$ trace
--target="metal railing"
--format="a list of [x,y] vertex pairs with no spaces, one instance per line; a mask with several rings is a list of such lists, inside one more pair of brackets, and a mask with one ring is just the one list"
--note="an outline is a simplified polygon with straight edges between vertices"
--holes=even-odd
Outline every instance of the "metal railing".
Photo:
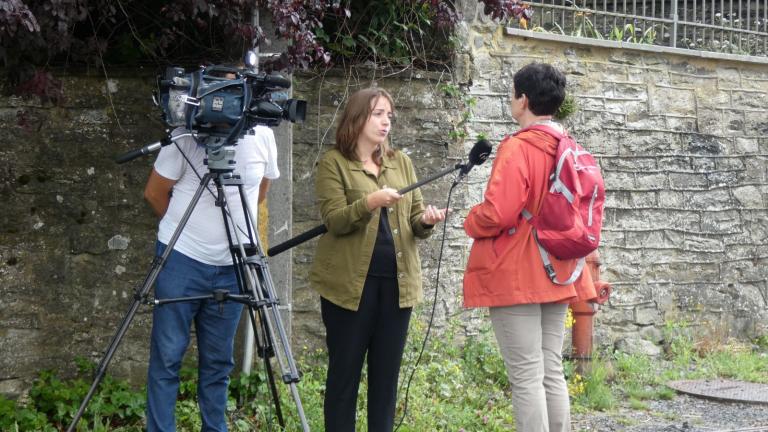
[[768,56],[768,0],[533,0],[528,2],[535,10],[528,29],[564,34],[572,36],[669,46],[673,47],[754,56]]

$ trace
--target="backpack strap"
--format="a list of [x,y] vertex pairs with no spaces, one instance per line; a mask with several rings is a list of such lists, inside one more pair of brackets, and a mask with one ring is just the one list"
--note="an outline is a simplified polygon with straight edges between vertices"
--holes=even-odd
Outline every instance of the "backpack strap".
[[562,282],[557,279],[557,275],[547,252],[539,243],[535,230],[533,230],[534,238],[538,248],[545,271],[552,282],[558,285],[569,285],[573,283],[578,279],[582,272],[586,262],[585,258],[579,258],[575,267],[572,273],[568,279]]
[[[585,258],[579,258],[575,267],[572,273],[568,279],[562,282],[557,279],[557,275],[547,251],[543,248],[539,242],[535,226],[535,217],[524,207],[520,214],[530,223],[534,226],[533,233],[535,241],[541,257],[545,272],[553,283],[559,285],[569,285],[575,282],[581,274],[585,265]],[[535,125],[523,130],[538,130],[549,134],[559,140],[566,136],[553,128],[543,125]],[[564,187],[558,187],[559,179],[555,178],[551,189],[557,190],[564,195],[569,202],[572,202],[574,196]],[[562,161],[560,161],[556,172],[559,172]]]

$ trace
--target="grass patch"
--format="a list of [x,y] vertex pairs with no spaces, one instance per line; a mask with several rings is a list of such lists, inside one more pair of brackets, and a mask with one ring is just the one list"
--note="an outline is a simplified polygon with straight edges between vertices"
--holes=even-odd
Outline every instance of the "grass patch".
[[[425,331],[423,320],[413,320],[402,368],[396,422],[404,413],[406,389],[408,394],[407,415],[400,431],[514,431],[514,418],[504,364],[489,326],[470,336],[465,334],[460,323],[452,323],[441,329],[439,336],[433,333],[419,365],[414,369]],[[757,339],[754,343],[729,342],[708,345],[706,349],[692,337],[678,334],[670,339],[663,358],[617,353],[597,352],[585,374],[577,373],[573,363],[566,361],[564,367],[574,412],[613,411],[621,405],[636,410],[649,410],[651,401],[675,398],[675,392],[664,384],[668,381],[676,379],[721,378],[768,383],[768,338]],[[20,402],[0,398],[0,430],[51,432],[64,429],[78,408],[90,384],[94,365],[80,361],[80,376],[70,379],[61,379],[52,371],[42,371],[27,395]],[[137,432],[144,429],[145,389],[131,387],[126,382],[106,376],[79,424],[78,431],[105,431]],[[265,374],[257,367],[257,371],[249,375],[238,375],[231,379],[228,406],[228,422],[230,431],[279,430]],[[297,386],[306,417],[312,430],[323,430],[323,404],[326,358],[323,350],[310,351],[305,349],[296,358],[303,375]],[[200,430],[200,423],[196,397],[196,369],[185,367],[176,411],[178,431]],[[287,431],[300,430],[295,402],[288,386],[278,379],[277,387]],[[364,374],[358,405],[358,430],[367,430],[365,411],[367,385]]]

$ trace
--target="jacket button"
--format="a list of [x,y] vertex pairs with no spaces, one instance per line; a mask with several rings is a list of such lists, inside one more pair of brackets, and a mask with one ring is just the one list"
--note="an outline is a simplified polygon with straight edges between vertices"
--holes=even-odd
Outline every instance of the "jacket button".
[[402,272],[398,274],[398,278],[402,279],[405,276],[404,273],[402,273]]
[[391,214],[394,210],[394,208],[390,207],[388,209],[389,214],[390,212]]
[[397,235],[399,231],[398,230],[396,227],[394,230],[393,228],[393,232],[392,230],[393,235]]
[[398,258],[402,257],[402,252],[400,251],[398,251],[396,255],[397,255]]

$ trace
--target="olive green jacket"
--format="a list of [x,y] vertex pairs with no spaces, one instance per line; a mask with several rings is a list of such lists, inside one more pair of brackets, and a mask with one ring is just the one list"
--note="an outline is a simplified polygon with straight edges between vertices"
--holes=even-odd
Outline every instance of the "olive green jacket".
[[[372,212],[367,209],[366,202],[367,195],[386,186],[399,190],[418,181],[410,158],[399,150],[390,158],[385,157],[378,178],[364,169],[361,162],[348,160],[335,148],[324,155],[318,166],[316,180],[316,197],[322,220],[329,231],[319,238],[310,273],[310,284],[322,297],[345,309],[357,310],[368,271],[377,235],[381,209],[377,208]],[[411,307],[423,299],[420,260],[415,237],[426,238],[432,233],[432,227],[425,227],[420,221],[424,208],[421,192],[417,189],[403,195],[395,206],[387,209],[390,228],[394,239],[400,307]]]

